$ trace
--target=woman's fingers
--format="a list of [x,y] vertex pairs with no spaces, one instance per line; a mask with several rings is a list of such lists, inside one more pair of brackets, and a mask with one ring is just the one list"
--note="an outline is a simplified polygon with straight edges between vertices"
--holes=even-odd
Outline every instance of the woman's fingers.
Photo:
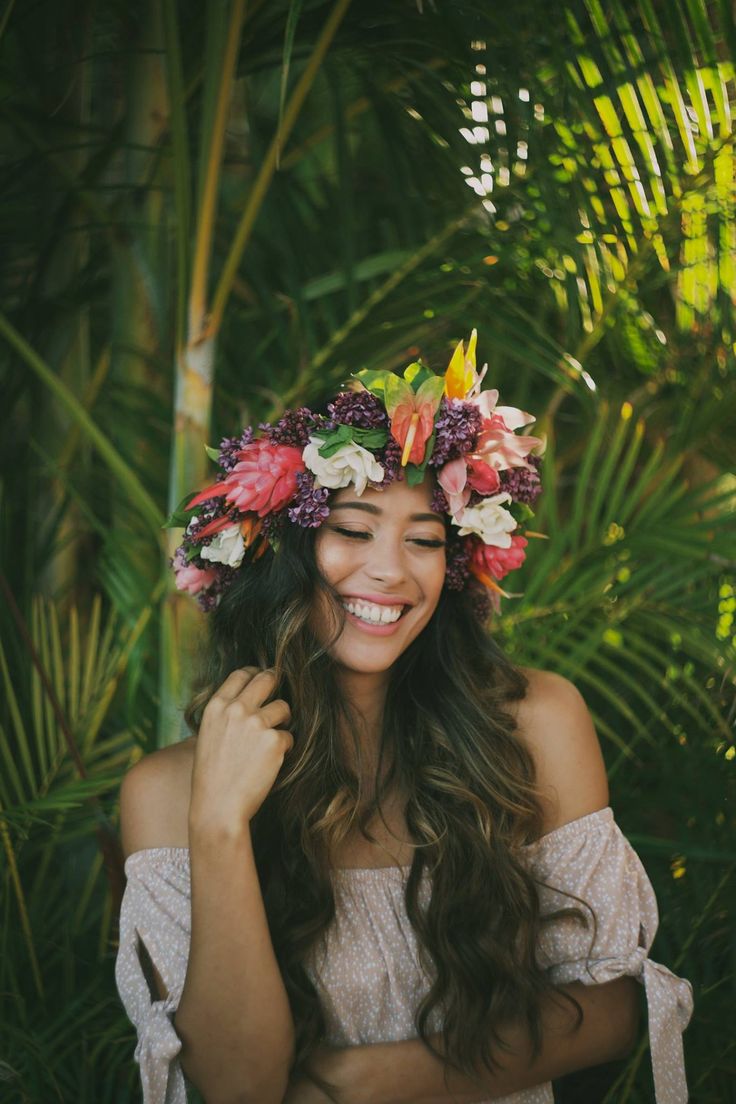
[[282,699],[277,699],[268,703],[261,708],[261,717],[265,725],[270,728],[289,727],[291,720],[291,711],[287,702]]
[[213,696],[213,698],[217,698],[224,702],[234,700],[240,693],[262,669],[255,666],[247,666],[240,668],[236,668],[226,677]]
[[277,683],[276,671],[272,668],[260,669],[247,683],[241,691],[238,697],[248,708],[254,710],[262,706],[275,690]]
[[229,830],[252,819],[273,787],[286,755],[293,748],[294,739],[287,727],[292,719],[289,704],[282,699],[267,700],[276,692],[277,676],[273,668],[243,667],[230,673],[207,704],[203,712],[195,758],[190,809],[190,824],[205,826],[208,830],[219,823]]

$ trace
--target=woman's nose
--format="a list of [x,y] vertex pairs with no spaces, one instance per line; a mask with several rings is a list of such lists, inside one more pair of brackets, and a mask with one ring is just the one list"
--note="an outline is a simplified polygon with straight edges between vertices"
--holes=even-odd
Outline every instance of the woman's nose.
[[366,565],[367,573],[370,577],[394,584],[404,578],[406,573],[405,558],[405,550],[402,541],[387,538],[373,541],[371,547],[371,554]]

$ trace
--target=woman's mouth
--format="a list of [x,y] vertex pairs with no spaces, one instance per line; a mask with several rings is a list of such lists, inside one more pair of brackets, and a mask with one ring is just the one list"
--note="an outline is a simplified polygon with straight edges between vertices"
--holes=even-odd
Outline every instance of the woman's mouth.
[[358,598],[350,598],[348,602],[342,602],[347,612],[372,625],[382,624],[386,625],[397,621],[404,611],[405,606],[380,606],[373,602],[365,602]]
[[398,623],[410,607],[405,605],[388,606],[376,604],[361,600],[349,600],[342,603],[346,611],[348,620],[366,632],[376,635],[389,635],[396,631]]

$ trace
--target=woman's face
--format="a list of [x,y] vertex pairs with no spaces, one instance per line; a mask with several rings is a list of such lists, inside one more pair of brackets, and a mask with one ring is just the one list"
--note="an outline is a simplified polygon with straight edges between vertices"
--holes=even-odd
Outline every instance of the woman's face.
[[[359,673],[386,672],[426,625],[437,607],[445,575],[445,528],[443,516],[431,510],[432,481],[427,477],[422,484],[411,488],[403,481],[396,481],[383,490],[366,489],[359,498],[352,486],[339,490],[331,502],[329,519],[317,530],[315,547],[318,570],[339,593],[346,612],[345,626],[330,653],[341,666]],[[317,613],[319,634],[326,632],[326,600],[322,595]]]

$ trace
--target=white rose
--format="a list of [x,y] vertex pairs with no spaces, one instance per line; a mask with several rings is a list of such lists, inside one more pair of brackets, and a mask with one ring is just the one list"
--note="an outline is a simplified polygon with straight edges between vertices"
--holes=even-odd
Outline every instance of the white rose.
[[489,496],[477,505],[464,508],[457,519],[452,518],[453,524],[460,526],[458,535],[477,534],[486,544],[501,548],[510,548],[512,543],[510,533],[517,528],[517,523],[509,511],[505,510],[502,504],[511,501],[511,495],[505,492],[494,496]]
[[202,547],[200,555],[203,559],[225,564],[235,568],[239,567],[244,555],[245,545],[238,523],[224,529],[215,535],[209,545]]
[[384,468],[376,460],[372,452],[355,443],[348,443],[340,447],[332,456],[325,458],[319,454],[319,448],[324,442],[320,437],[310,437],[310,441],[303,450],[302,457],[306,466],[315,476],[315,486],[333,489],[342,488],[354,482],[357,495],[362,495],[368,481],[383,482]]

